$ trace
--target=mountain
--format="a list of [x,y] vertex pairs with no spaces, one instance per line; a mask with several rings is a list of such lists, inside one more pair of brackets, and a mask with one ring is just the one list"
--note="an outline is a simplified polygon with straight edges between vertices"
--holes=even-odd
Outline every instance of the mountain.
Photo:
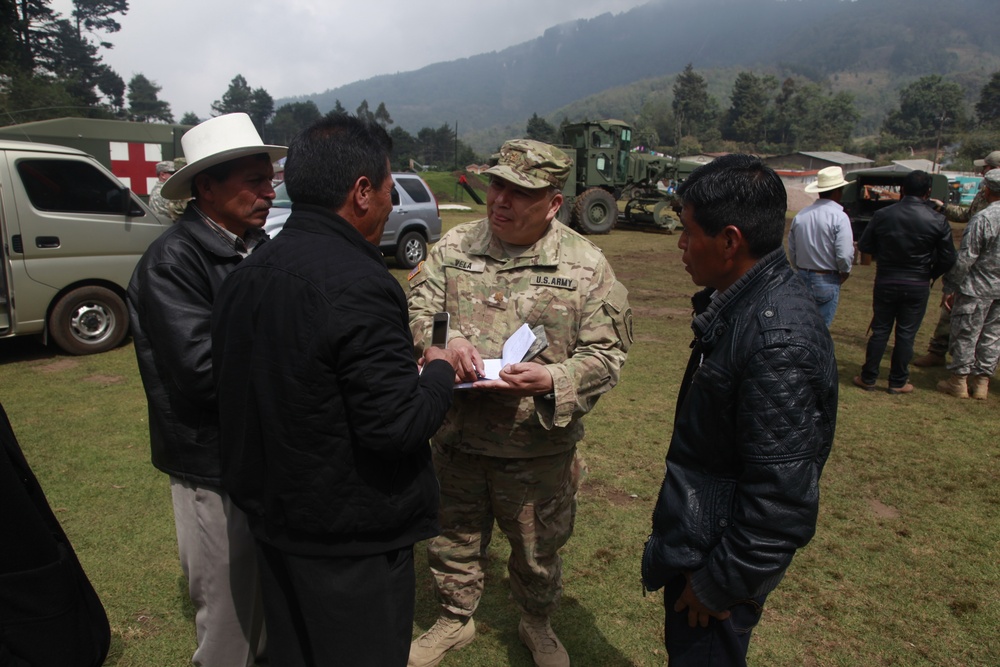
[[925,74],[942,74],[961,84],[970,103],[978,99],[979,89],[1000,66],[1000,41],[995,39],[995,23],[983,19],[996,13],[997,0],[671,0],[657,0],[626,12],[552,26],[539,38],[499,51],[431,65],[415,71],[379,76],[315,94],[277,100],[276,105],[310,99],[325,113],[338,101],[352,110],[365,98],[372,107],[383,101],[398,125],[409,131],[457,123],[462,137],[480,152],[488,152],[512,132],[519,133],[534,112],[557,123],[564,115],[575,121],[591,112],[630,120],[650,96],[671,96],[672,78],[690,62],[709,82],[724,109],[728,104],[728,89],[739,70],[800,77],[826,84],[831,91],[847,90],[855,94],[862,117],[857,132],[872,133],[895,102],[897,88]]

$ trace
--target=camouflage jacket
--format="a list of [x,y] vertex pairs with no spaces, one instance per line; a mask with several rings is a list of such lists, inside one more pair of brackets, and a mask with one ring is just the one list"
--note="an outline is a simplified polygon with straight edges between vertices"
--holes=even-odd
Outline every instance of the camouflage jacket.
[[968,222],[975,214],[984,209],[988,205],[985,192],[985,187],[981,184],[979,189],[971,204],[967,207],[955,204],[946,204],[941,212],[942,212],[949,221],[956,222]]
[[956,263],[944,278],[946,291],[957,292],[970,297],[993,299],[1000,298],[1000,202],[994,202],[975,215],[964,231]]
[[518,257],[508,258],[485,219],[458,226],[446,234],[435,246],[426,261],[411,272],[409,298],[410,327],[418,350],[430,344],[433,313],[443,311],[451,313],[449,339],[463,337],[473,344],[484,358],[500,358],[504,341],[522,324],[543,325],[549,345],[536,359],[552,374],[554,390],[549,396],[517,398],[475,389],[456,391],[453,406],[434,439],[435,444],[489,456],[530,458],[570,450],[583,436],[582,416],[594,407],[599,397],[617,383],[632,340],[632,315],[625,286],[620,283],[598,247],[555,220],[540,241]]
[[164,183],[157,181],[149,195],[149,206],[156,214],[170,219],[176,221],[183,214],[189,200],[170,200],[163,198],[160,192]]

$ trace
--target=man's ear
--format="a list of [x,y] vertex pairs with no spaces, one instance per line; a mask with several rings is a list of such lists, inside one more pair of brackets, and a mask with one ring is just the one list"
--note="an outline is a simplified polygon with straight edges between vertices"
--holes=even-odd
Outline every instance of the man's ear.
[[352,203],[357,211],[367,211],[371,204],[371,201],[374,194],[374,188],[371,182],[367,176],[360,176],[353,186],[351,192]]
[[197,186],[196,190],[201,198],[208,202],[214,201],[214,194],[212,189],[213,181],[211,177],[208,174],[200,173],[194,176],[193,183]]
[[551,203],[550,204],[550,208],[547,214],[547,220],[550,221],[556,217],[564,199],[561,192],[554,195]]
[[723,238],[723,250],[727,258],[733,257],[745,243],[745,239],[739,229],[732,225],[728,225],[719,233]]

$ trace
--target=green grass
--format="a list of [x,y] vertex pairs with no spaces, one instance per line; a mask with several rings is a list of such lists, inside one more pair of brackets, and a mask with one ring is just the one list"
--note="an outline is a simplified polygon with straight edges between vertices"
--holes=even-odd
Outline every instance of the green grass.
[[[1000,615],[1000,482],[1000,390],[986,402],[960,401],[934,392],[934,383],[946,375],[944,369],[913,369],[916,392],[905,397],[863,392],[850,385],[863,359],[874,266],[858,266],[843,290],[832,332],[837,348],[841,395],[836,442],[822,481],[821,511],[816,538],[797,555],[784,581],[770,598],[751,647],[751,663],[789,667],[807,665],[992,666],[1000,664],[996,620]],[[150,466],[145,403],[131,345],[95,357],[71,358],[52,353],[33,340],[0,340],[0,396],[29,460],[108,610],[114,634],[109,666],[186,666],[195,645],[192,613],[177,560],[167,477]],[[580,448],[590,469],[580,496],[576,533],[564,550],[565,595],[554,623],[576,666],[664,665],[661,594],[641,595],[639,559],[662,474],[676,394],[691,340],[688,296],[694,289],[680,263],[676,236],[620,230],[592,239],[602,247],[630,291],[636,338],[620,386],[604,397],[586,421],[587,435]],[[479,634],[475,642],[443,661],[443,666],[530,666],[530,656],[516,637],[517,614],[507,592],[505,542],[498,533],[492,546],[484,599],[476,616]],[[417,549],[418,578],[415,634],[429,627],[437,614],[422,544]],[[932,306],[916,342],[923,352],[937,316]],[[474,214],[444,213],[446,228],[483,212],[476,205]],[[884,387],[888,350],[879,386]]]

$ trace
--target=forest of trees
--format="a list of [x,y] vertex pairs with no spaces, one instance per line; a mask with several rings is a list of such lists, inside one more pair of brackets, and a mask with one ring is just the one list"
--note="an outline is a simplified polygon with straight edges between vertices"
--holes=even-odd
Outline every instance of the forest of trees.
[[[862,154],[875,160],[886,160],[920,151],[936,152],[957,144],[959,148],[952,157],[956,168],[971,169],[971,161],[996,148],[1000,129],[1000,71],[995,72],[981,90],[973,109],[968,109],[961,86],[937,74],[922,76],[899,90],[897,105],[889,112],[876,135],[860,141],[853,137],[859,117],[853,94],[833,91],[818,82],[791,76],[780,82],[772,75],[743,71],[737,73],[728,95],[729,107],[724,109],[717,98],[710,93],[706,79],[690,63],[675,77],[670,97],[651,97],[632,118],[623,118],[634,126],[637,142],[678,156],[705,152],[747,151],[762,154],[776,154],[806,150],[834,150]],[[535,113],[525,126],[526,137],[555,142],[561,132],[551,122]]]

